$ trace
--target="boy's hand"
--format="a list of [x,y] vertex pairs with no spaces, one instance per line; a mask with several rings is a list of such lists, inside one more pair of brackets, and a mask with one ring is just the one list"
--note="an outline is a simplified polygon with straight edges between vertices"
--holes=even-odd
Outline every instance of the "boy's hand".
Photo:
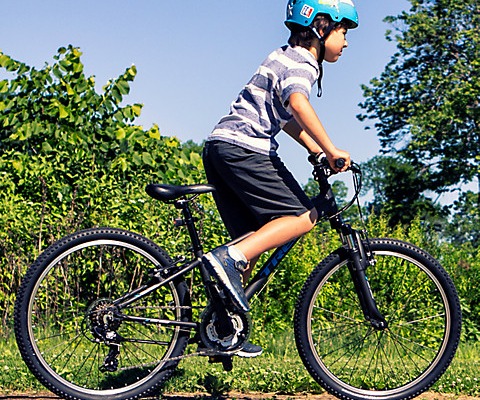
[[[351,162],[350,154],[348,152],[338,149],[333,150],[335,151],[328,153],[330,154],[326,154],[326,156],[332,169],[337,172],[345,172],[348,168],[350,166]],[[342,168],[338,168],[336,165],[336,160],[339,160],[337,159],[342,159],[346,162]]]

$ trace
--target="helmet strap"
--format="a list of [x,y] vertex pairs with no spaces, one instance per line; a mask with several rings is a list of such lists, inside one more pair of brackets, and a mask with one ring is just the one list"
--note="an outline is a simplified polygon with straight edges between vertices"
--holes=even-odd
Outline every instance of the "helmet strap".
[[323,65],[321,62],[319,65],[319,76],[317,82],[318,89],[317,93],[317,97],[322,97],[323,91],[322,87],[323,69]]
[[323,71],[323,64],[325,53],[325,40],[337,25],[337,24],[333,23],[328,26],[325,30],[323,37],[314,26],[310,26],[311,30],[319,40],[320,44],[320,51],[317,59],[319,66],[319,76],[317,82],[318,88],[317,97],[321,97],[323,93],[322,85]]

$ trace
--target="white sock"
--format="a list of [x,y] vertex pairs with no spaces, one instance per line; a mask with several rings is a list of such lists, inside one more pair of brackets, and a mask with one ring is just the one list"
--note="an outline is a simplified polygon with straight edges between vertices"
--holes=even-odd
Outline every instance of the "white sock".
[[236,261],[242,261],[246,263],[248,262],[248,261],[243,253],[239,250],[233,246],[228,246],[228,252],[230,257]]

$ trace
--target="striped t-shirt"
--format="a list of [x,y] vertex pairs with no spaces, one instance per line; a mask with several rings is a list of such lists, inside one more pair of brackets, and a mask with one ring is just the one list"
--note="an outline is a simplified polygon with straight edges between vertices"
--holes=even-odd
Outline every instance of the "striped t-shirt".
[[259,153],[268,155],[276,152],[278,146],[275,137],[280,131],[293,117],[289,105],[289,98],[292,93],[303,93],[308,99],[312,87],[319,75],[319,68],[318,63],[313,54],[303,47],[284,46],[270,54],[255,73],[253,77],[240,93],[236,101],[232,103],[229,114],[221,119],[207,139],[208,141],[215,140],[225,141]]

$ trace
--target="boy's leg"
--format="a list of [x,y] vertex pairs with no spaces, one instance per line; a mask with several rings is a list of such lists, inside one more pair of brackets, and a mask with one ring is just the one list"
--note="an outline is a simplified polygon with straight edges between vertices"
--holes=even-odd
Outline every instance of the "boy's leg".
[[[227,228],[234,238],[250,231],[258,231],[254,235],[264,243],[257,247],[253,241],[239,242],[247,249],[253,246],[249,256],[250,266],[242,252],[232,245],[229,249],[225,246],[215,249],[203,257],[204,264],[221,285],[231,296],[232,300],[240,310],[249,311],[249,306],[242,286],[241,277],[242,273],[246,281],[257,258],[262,252],[282,244],[310,230],[313,226],[317,217],[315,211],[311,212],[313,205],[303,191],[292,175],[285,167],[278,157],[264,156],[224,142],[207,143],[204,153],[204,163],[209,181],[218,187],[215,200]],[[248,344],[243,351],[249,356],[261,355],[261,347]],[[248,220],[251,229],[246,229],[244,223]],[[292,216],[291,220],[278,216]],[[242,225],[241,231],[234,232]]]
[[307,232],[314,226],[317,215],[312,203],[299,184],[277,156],[267,156],[224,142],[210,142],[205,145],[204,163],[209,181],[218,187],[215,199],[223,220],[231,233],[241,225],[245,229],[246,220],[254,233],[253,238],[247,239],[233,246],[241,256],[233,258],[225,249],[220,248],[205,255],[204,260],[207,267],[226,291],[232,295],[232,299],[240,309],[248,310],[243,293],[235,293],[234,288],[241,288],[241,276],[247,266],[247,260],[252,261],[265,251],[276,247]]
[[310,231],[315,226],[318,216],[317,210],[314,208],[299,216],[287,216],[278,218],[271,221],[266,224],[257,231],[240,242],[233,246],[242,253],[249,260],[257,258],[264,252],[278,247]]
[[215,142],[206,144],[203,154],[203,161],[204,167],[207,177],[209,183],[214,185],[216,189],[213,193],[213,197],[223,222],[232,240],[236,239],[250,232],[258,230],[261,226],[255,215],[237,192],[237,187],[231,183],[235,182],[235,176],[229,171],[228,164],[224,160],[225,154],[222,153],[222,146],[216,146]]
[[248,260],[256,260],[264,252],[278,247],[310,231],[315,225],[318,215],[316,209],[314,208],[299,216],[288,216],[277,218],[267,223],[257,231],[240,242],[232,246],[223,246],[208,253],[204,256],[205,265],[219,282],[231,295],[233,301],[238,308],[244,311],[249,311],[248,303],[243,288],[241,276],[250,276],[252,265],[248,266]]
[[[260,226],[254,214],[237,193],[232,183],[235,179],[235,174],[229,167],[228,159],[235,163],[238,147],[222,143],[206,143],[203,154],[204,167],[209,182],[217,188],[213,194],[218,210],[227,229],[233,240],[249,232],[256,231]],[[248,302],[244,293],[241,276],[248,270],[249,263],[244,256],[233,248],[229,249],[224,245],[208,253],[203,257],[204,265],[226,291],[231,295],[233,303],[241,310],[245,311],[249,310]]]
[[221,246],[205,254],[202,258],[203,264],[220,285],[230,296],[232,302],[236,308],[244,312],[248,312],[250,310],[246,296],[243,287],[243,283],[241,278],[247,267],[248,262],[244,255],[237,250],[232,246]]
[[256,258],[251,258],[248,262],[247,266],[245,270],[242,275],[243,279],[243,282],[244,286],[245,286],[249,279],[255,266],[258,261],[259,257],[254,257]]

